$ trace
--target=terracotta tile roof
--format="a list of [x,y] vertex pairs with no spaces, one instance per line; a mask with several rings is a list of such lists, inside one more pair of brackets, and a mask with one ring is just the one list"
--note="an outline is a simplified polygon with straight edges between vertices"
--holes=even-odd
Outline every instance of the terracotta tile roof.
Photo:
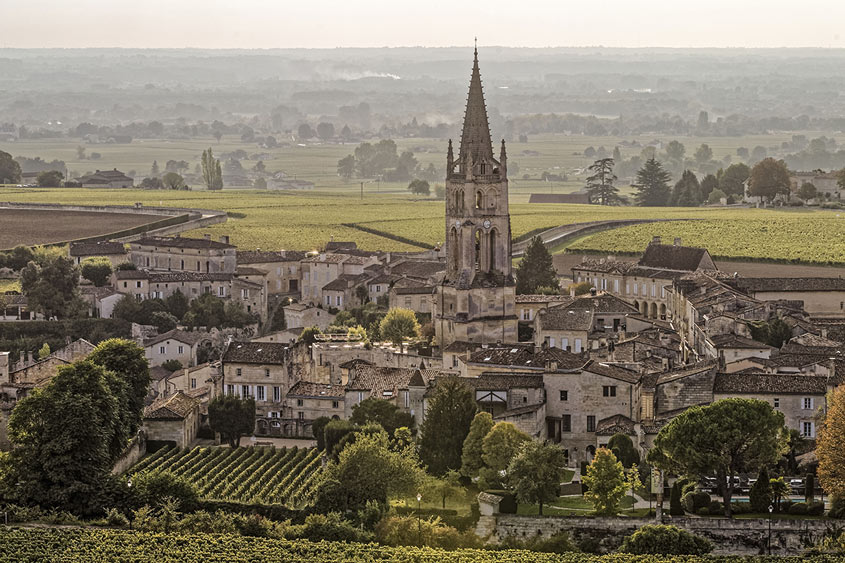
[[597,313],[614,313],[639,314],[637,309],[623,300],[609,293],[602,293],[595,296],[580,296],[570,303],[553,308],[556,309],[571,309],[575,310],[584,309],[590,309]]
[[71,242],[69,252],[70,256],[102,256],[126,254],[125,244],[118,242],[113,242],[103,241],[101,242]]
[[201,340],[209,337],[208,333],[200,332],[191,332],[174,329],[151,338],[144,341],[144,345],[146,348],[167,340],[174,340],[192,345],[195,344]]
[[463,353],[468,351],[472,351],[480,347],[481,345],[477,343],[468,342],[464,341],[454,341],[446,347],[443,351],[445,353]]
[[223,358],[224,363],[272,364],[281,365],[287,361],[288,344],[269,342],[234,342],[228,346]]
[[184,420],[191,412],[191,411],[199,406],[200,401],[187,395],[181,391],[177,391],[176,393],[167,397],[157,399],[150,405],[144,409],[144,419],[159,420]]
[[328,291],[344,291],[366,280],[367,276],[366,274],[341,274],[340,276],[323,286],[321,290]]
[[631,419],[621,414],[618,414],[599,420],[596,425],[596,434],[602,436],[612,436],[618,433],[633,435],[635,434],[635,424]]
[[822,376],[806,375],[780,374],[719,373],[718,373],[715,377],[713,392],[721,394],[803,394],[824,395],[826,392],[827,378]]
[[739,278],[732,280],[731,284],[746,292],[795,292],[818,291],[845,291],[845,278],[839,277],[813,277],[791,278],[779,277],[775,278]]
[[727,349],[774,349],[774,348],[764,343],[740,336],[732,334],[721,334],[708,337],[716,348]]
[[341,263],[349,257],[343,254],[330,254],[322,253],[304,259],[302,262],[309,263]]
[[436,289],[434,285],[423,282],[405,279],[396,282],[392,288],[391,291],[397,295],[429,294],[435,293]]
[[354,358],[342,363],[338,367],[341,369],[349,369],[359,365],[366,365],[371,366],[375,364],[367,360],[360,358]]
[[572,353],[556,348],[536,348],[532,346],[514,345],[506,347],[486,348],[477,350],[471,354],[468,363],[480,365],[517,367],[527,369],[545,370],[547,363],[556,362],[558,370],[576,370],[582,367],[587,361],[584,356]]
[[493,417],[496,420],[500,420],[532,413],[544,408],[545,404],[542,403],[535,404],[517,407],[512,409],[506,410]]
[[418,261],[408,260],[391,267],[390,274],[406,277],[416,278],[426,280],[431,278],[444,271],[446,267],[445,262],[435,261]]
[[670,382],[687,377],[715,370],[716,366],[715,362],[706,362],[699,364],[685,367],[660,374],[657,381],[657,385],[661,385]]
[[163,247],[201,249],[232,249],[237,248],[230,244],[225,243],[202,238],[180,237],[145,237],[131,243],[133,245]]
[[167,378],[174,373],[160,366],[150,367],[149,372],[150,378],[155,381],[159,381]]
[[79,287],[81,294],[86,295],[90,295],[97,299],[103,299],[113,295],[121,295],[119,292],[110,287],[105,286],[101,287],[91,286],[86,285]]
[[587,373],[592,373],[629,383],[635,383],[639,382],[641,377],[639,373],[616,365],[598,362],[591,360],[581,369]]
[[708,254],[707,250],[703,248],[658,244],[649,244],[639,261],[638,265],[642,267],[655,269],[672,270],[694,271],[698,269],[702,261]]
[[349,381],[346,386],[346,391],[370,391],[373,396],[381,397],[384,391],[396,393],[399,389],[407,389],[415,375],[419,375],[424,385],[438,372],[434,370],[420,370],[412,368],[398,368],[357,365],[351,373]]
[[288,391],[287,396],[292,397],[327,399],[332,399],[343,400],[345,393],[344,386],[336,385],[299,381]]
[[148,276],[151,283],[197,282],[208,281],[212,281],[225,282],[232,281],[234,275],[230,273],[215,273],[193,272],[150,272]]
[[134,280],[149,279],[150,275],[148,271],[142,270],[119,270],[113,273],[117,280]]
[[298,262],[305,258],[307,252],[294,250],[272,251],[263,251],[257,250],[253,251],[243,250],[238,250],[236,253],[238,264],[260,264],[282,262]]

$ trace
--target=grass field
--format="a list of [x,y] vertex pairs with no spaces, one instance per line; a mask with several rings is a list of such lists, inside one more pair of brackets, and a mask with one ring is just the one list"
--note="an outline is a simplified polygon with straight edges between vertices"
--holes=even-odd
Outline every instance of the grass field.
[[[226,223],[186,233],[187,236],[230,234],[233,243],[243,248],[314,250],[331,240],[355,240],[361,248],[373,250],[408,251],[434,246],[444,240],[444,205],[442,201],[416,199],[407,194],[366,194],[363,199],[341,191],[317,191],[306,193],[270,192],[258,190],[191,191],[0,188],[0,201],[16,201],[40,203],[113,204],[131,205],[136,202],[151,205],[198,207],[226,210],[231,216]],[[611,219],[656,218],[706,220],[687,223],[648,224],[599,234],[574,242],[570,247],[605,252],[640,251],[655,233],[669,240],[680,235],[686,243],[706,246],[719,256],[762,258],[824,262],[843,262],[845,251],[842,243],[845,226],[839,212],[804,209],[772,210],[741,209],[604,207],[590,205],[530,204],[513,199],[510,207],[513,236],[518,237],[562,224]],[[351,223],[388,234],[383,236],[354,228]],[[418,242],[414,245],[391,239],[391,234]]]

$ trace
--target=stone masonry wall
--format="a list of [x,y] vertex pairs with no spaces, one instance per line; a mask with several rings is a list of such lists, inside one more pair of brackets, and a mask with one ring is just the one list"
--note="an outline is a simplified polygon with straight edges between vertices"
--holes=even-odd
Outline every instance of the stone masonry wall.
[[[568,532],[576,543],[585,551],[604,553],[618,549],[624,538],[642,526],[655,523],[653,519],[617,517],[613,518],[591,517],[542,517],[496,514],[495,539],[511,535],[522,537],[537,535],[549,536],[562,531]],[[664,523],[678,526],[712,541],[714,545],[714,555],[727,555],[732,554],[749,555],[766,554],[767,548],[769,521],[764,519],[679,518],[664,518]],[[798,555],[832,531],[836,525],[818,520],[772,520],[771,525],[772,534],[771,551],[773,555]]]

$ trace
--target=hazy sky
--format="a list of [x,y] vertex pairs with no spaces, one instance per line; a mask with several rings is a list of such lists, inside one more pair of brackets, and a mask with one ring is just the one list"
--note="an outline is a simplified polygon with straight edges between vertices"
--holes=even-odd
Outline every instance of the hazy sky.
[[154,47],[255,48],[405,46],[466,46],[476,34],[480,45],[526,46],[699,47],[845,47],[845,32],[839,31],[845,18],[845,2],[838,0],[658,0],[647,2],[632,0],[489,0],[485,2],[462,0],[27,0],[0,0],[0,21],[5,22],[0,38],[0,47]]

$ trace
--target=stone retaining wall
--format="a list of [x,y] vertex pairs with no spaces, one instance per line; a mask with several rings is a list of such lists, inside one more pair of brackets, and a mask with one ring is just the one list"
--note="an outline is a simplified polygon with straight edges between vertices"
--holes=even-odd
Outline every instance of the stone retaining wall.
[[[800,555],[808,548],[836,529],[837,525],[830,521],[805,519],[799,520],[788,520],[746,519],[666,517],[664,523],[678,526],[712,541],[715,547],[713,555],[755,555],[767,553],[768,531],[771,523],[771,554],[776,555]],[[508,536],[526,537],[536,535],[550,536],[561,531],[568,532],[576,543],[584,550],[605,553],[617,549],[624,538],[642,526],[655,523],[654,518],[596,517],[545,517],[496,514],[495,540]]]

